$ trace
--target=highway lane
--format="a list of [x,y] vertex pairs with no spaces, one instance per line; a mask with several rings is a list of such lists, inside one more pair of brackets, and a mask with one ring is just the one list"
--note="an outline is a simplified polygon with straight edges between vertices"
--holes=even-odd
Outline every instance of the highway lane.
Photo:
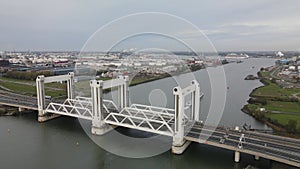
[[[267,138],[272,138],[276,141],[264,140],[264,137],[257,138],[259,137],[251,132],[251,134],[238,131],[225,129],[221,127],[217,127],[214,131],[212,127],[208,127],[208,129],[204,128],[200,125],[196,124],[186,136],[186,140],[197,141],[201,143],[209,142],[213,143],[219,147],[229,149],[235,151],[247,152],[247,150],[254,152],[259,152],[259,153],[271,156],[278,158],[285,159],[289,161],[295,162],[294,165],[300,165],[300,145],[296,139],[292,139],[288,138],[293,144],[292,146],[281,143],[278,143],[276,139],[282,140],[287,139],[284,137],[274,136],[267,136]],[[244,134],[245,139],[242,143],[242,147],[239,148],[240,136]],[[256,137],[252,138],[252,136],[253,135]],[[223,142],[221,143],[222,138]],[[268,134],[263,134],[266,135]]]
[[[219,143],[220,137],[214,136],[215,135],[210,136],[207,140],[201,140],[207,138],[202,136],[201,136],[196,133],[189,133],[186,137],[186,139],[192,141],[197,142],[197,141],[196,140],[199,140],[198,142],[201,143],[207,144],[218,147],[228,149],[233,151],[237,151],[242,152],[248,154],[254,155],[258,153],[261,153],[261,157],[270,156],[272,157],[268,158],[276,161],[280,161],[279,159],[284,159],[294,163],[292,165],[296,166],[300,166],[300,161],[299,156],[292,155],[288,153],[283,152],[279,152],[275,150],[271,149],[267,149],[255,144],[244,143],[242,148],[238,148],[237,145],[238,145],[238,141],[236,140],[228,139],[222,144]],[[273,158],[272,158],[273,157],[277,158],[277,160]],[[195,139],[192,138],[198,138],[195,140]]]
[[[253,142],[260,145],[276,148],[285,150],[289,150],[289,151],[298,153],[300,156],[300,142],[297,142],[300,140],[295,139],[277,136],[272,135],[268,134],[264,134],[263,136],[259,137],[257,136],[253,137],[253,135],[249,135],[249,134],[242,131],[229,130],[225,130],[222,128],[217,128],[215,131],[210,129],[206,129],[196,125],[194,125],[192,131],[202,132],[200,131],[205,132],[209,134],[213,132],[217,135],[221,137],[222,136],[223,137],[227,134],[229,138],[233,138],[234,139],[239,140],[243,133],[246,141],[246,143],[248,139],[248,141]],[[286,144],[283,142],[279,142],[275,139],[295,141],[293,145],[287,144]],[[273,140],[268,139],[266,140],[264,136],[274,137],[273,138]]]
[[[216,131],[220,131],[222,133],[226,132],[234,135],[239,136],[242,134],[243,134],[247,137],[251,137],[251,139],[255,139],[260,140],[267,141],[283,145],[284,146],[292,147],[293,148],[300,149],[299,144],[300,146],[300,140],[292,138],[279,136],[271,134],[261,133],[263,132],[258,132],[243,130],[237,131],[231,128],[219,127],[218,128],[217,126]],[[202,129],[203,127],[203,125],[197,122],[196,122],[194,126],[192,127]],[[205,127],[207,131],[209,129],[213,131],[214,131],[215,127]]]
[[[258,140],[245,137],[245,142],[242,143],[244,144],[248,144],[258,146],[262,148],[267,149],[273,150],[279,152],[281,152],[292,155],[296,155],[296,156],[300,157],[300,152],[299,148],[295,149],[295,148],[279,145],[275,144],[271,142],[266,142]],[[202,130],[202,131],[199,129],[192,129],[191,132],[196,134],[202,132],[202,134],[207,135],[212,135],[212,137],[218,138],[220,143],[221,138],[225,140],[223,141],[225,142],[229,140],[231,140],[235,142],[236,143],[235,146],[237,147],[239,143],[240,136],[233,135],[229,134],[228,135],[224,133],[223,134],[220,132],[214,132]],[[223,136],[227,135],[226,139],[224,139],[226,137]]]
[[246,134],[251,135],[252,138],[257,138],[269,141],[277,142],[277,143],[281,144],[294,146],[296,147],[300,145],[300,141],[299,139],[295,139],[284,137],[282,137],[274,135],[262,133],[249,131],[245,131]]
[[[31,109],[36,110],[38,106],[37,105],[37,98],[35,97],[27,96],[10,92],[2,90],[0,90],[0,104],[15,107],[25,107]],[[45,100],[46,104],[47,105],[51,101],[47,99]]]

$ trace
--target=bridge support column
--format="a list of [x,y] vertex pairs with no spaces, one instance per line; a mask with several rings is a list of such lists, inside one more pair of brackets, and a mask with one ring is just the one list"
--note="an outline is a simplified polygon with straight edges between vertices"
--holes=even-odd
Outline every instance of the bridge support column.
[[105,123],[103,117],[103,94],[103,81],[101,81],[91,80],[90,83],[91,88],[92,106],[92,111],[93,115],[91,132],[95,135],[102,135],[108,132],[113,128],[106,124]]
[[184,141],[183,143],[179,144],[174,144],[173,142],[172,148],[172,152],[173,154],[177,154],[179,155],[181,154],[187,149],[191,142],[184,139],[183,141]]
[[195,91],[192,92],[192,117],[193,115],[192,119],[196,121],[200,121],[199,113],[200,107],[200,98],[201,100],[200,95],[201,95],[200,92],[200,87],[199,83],[195,80],[193,80],[192,83],[192,85],[195,85]]
[[75,95],[74,97],[74,72],[69,72],[71,73],[68,73],[69,78],[67,80],[67,93],[68,99],[74,99]]
[[45,77],[42,75],[41,75],[37,77],[36,82],[37,96],[38,112],[38,121],[41,122],[45,121],[45,119],[43,117],[45,116],[44,112],[45,104],[45,96],[44,81]]
[[255,160],[259,160],[260,158],[260,157],[256,155],[254,156]]
[[121,110],[122,109],[128,106],[128,88],[129,84],[128,83],[129,81],[128,76],[120,76],[117,78],[122,79],[126,82],[122,84],[123,85],[118,86],[118,94],[120,106]]
[[45,101],[45,88],[44,90],[45,79],[44,75],[41,75],[37,77],[36,82],[37,95],[38,113],[38,121],[40,122],[44,122],[60,116],[61,115],[55,114],[46,114],[44,111],[46,106]]
[[173,138],[172,153],[177,154],[181,154],[186,150],[190,143],[190,141],[185,140],[184,137],[184,127],[183,123],[184,113],[184,96],[182,91],[180,87],[176,87],[173,89],[173,93],[175,96],[175,129]]
[[234,161],[238,163],[240,160],[240,152],[236,151],[235,152],[234,157]]
[[19,106],[18,111],[21,112],[25,111],[25,108],[20,107]]

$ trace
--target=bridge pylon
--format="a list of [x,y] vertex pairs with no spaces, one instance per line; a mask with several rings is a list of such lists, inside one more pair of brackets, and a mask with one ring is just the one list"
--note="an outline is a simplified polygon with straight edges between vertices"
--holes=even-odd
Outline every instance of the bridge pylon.
[[101,80],[99,81],[95,80],[91,80],[90,83],[91,90],[92,106],[92,115],[93,113],[92,120],[92,126],[91,130],[92,134],[97,135],[102,135],[111,130],[113,128],[106,124],[105,124],[103,115],[104,117],[103,100],[103,81]]
[[110,80],[111,81],[103,81],[91,80],[90,83],[91,90],[92,110],[92,128],[91,130],[92,134],[98,135],[102,135],[108,132],[113,129],[113,127],[105,122],[104,119],[104,113],[108,114],[109,112],[108,108],[104,109],[104,105],[103,92],[104,89],[117,88],[119,106],[118,107],[114,106],[116,110],[114,111],[119,111],[128,106],[128,76],[119,76],[118,78]]
[[46,106],[45,93],[45,84],[47,83],[58,82],[62,82],[66,81],[67,83],[67,95],[68,99],[73,99],[74,97],[74,74],[75,73],[71,72],[66,75],[65,75],[46,77],[43,75],[38,76],[36,80],[37,97],[38,113],[38,120],[39,122],[43,122],[57,117],[61,115],[55,114],[50,114],[46,112],[45,111]]
[[[200,87],[199,83],[195,80],[193,80],[189,86],[185,88],[177,87],[173,88],[173,93],[175,97],[175,123],[173,139],[172,152],[175,154],[182,154],[190,144],[190,141],[185,140],[184,138],[187,133],[191,128],[193,124],[195,121],[199,121],[199,117],[200,99],[201,99],[200,92]],[[187,98],[187,96],[191,96],[191,102],[187,109],[186,103]],[[190,111],[190,117],[186,115],[186,110],[189,109]]]

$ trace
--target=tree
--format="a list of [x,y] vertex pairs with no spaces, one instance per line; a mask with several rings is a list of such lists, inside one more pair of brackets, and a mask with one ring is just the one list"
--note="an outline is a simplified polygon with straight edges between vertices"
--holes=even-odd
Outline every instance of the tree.
[[287,126],[286,124],[286,129],[290,132],[295,133],[297,130],[297,121],[295,120],[289,120]]

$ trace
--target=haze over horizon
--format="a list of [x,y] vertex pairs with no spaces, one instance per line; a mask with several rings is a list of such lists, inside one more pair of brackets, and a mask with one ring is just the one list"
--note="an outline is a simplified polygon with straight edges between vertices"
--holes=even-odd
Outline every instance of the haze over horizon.
[[[0,51],[11,50],[22,51],[79,51],[91,35],[102,26],[117,18],[134,13],[141,12],[160,12],[167,13],[181,17],[191,22],[204,32],[214,45],[218,51],[300,51],[300,32],[299,25],[300,13],[298,8],[300,5],[300,1],[292,0],[283,1],[277,0],[255,0],[246,2],[237,0],[228,0],[223,3],[216,0],[199,2],[195,0],[189,2],[168,0],[164,1],[143,1],[139,0],[123,1],[73,1],[69,0],[63,1],[56,0],[48,1],[29,0],[21,1],[2,0],[0,3],[0,19],[2,22],[0,26]],[[193,38],[193,32],[182,32],[186,38]],[[147,27],[147,21],[144,23],[129,23],[133,30],[139,24],[145,24]],[[157,40],[151,43],[159,43]],[[127,46],[130,48],[135,46]]]

